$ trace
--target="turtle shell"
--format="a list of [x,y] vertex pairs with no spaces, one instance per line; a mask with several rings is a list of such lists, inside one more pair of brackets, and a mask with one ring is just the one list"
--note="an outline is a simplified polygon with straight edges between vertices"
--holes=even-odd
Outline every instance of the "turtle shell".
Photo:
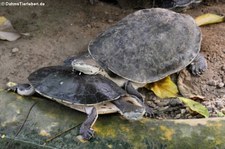
[[201,33],[199,28],[192,17],[188,15],[176,13],[169,10],[158,8],[153,8],[151,9],[145,9],[137,11],[134,13],[129,15],[99,35],[97,38],[90,42],[88,50],[90,54],[104,69],[108,69],[120,76],[129,80],[139,83],[150,83],[161,79],[184,68],[189,64],[190,64],[200,51],[201,39]]
[[72,71],[72,67],[60,66],[52,66],[48,67],[41,68],[34,72],[29,75],[28,79],[37,92],[42,95],[48,98],[53,99],[57,101],[62,103],[66,103],[78,105],[91,105],[110,101],[118,99],[121,96],[125,95],[125,91],[118,87],[115,83],[101,75],[88,75],[80,74],[76,71]]

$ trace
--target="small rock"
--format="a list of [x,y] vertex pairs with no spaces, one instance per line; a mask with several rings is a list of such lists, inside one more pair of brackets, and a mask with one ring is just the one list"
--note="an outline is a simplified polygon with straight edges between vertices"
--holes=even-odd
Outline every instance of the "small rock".
[[224,115],[225,113],[225,108],[221,109],[221,111]]
[[168,106],[164,107],[162,107],[157,110],[161,111],[164,111],[168,109],[170,107]]
[[214,110],[212,106],[207,106],[207,108],[209,112],[213,112]]
[[194,117],[190,115],[186,118],[191,119]]
[[151,107],[156,108],[157,106],[157,105],[151,102],[147,102],[147,104]]
[[221,81],[218,85],[219,89],[220,88],[224,87],[224,83],[222,82]]
[[153,102],[157,103],[155,104],[159,104],[161,101],[157,99]]
[[225,65],[221,67],[221,70],[225,71]]
[[181,114],[183,114],[187,111],[184,109],[179,110],[181,111]]
[[156,104],[160,107],[167,106],[169,104],[169,100],[163,100],[160,102]]
[[13,48],[12,51],[12,53],[15,53],[19,51],[19,49],[17,48]]
[[177,119],[181,118],[181,114],[177,114],[175,117],[175,119]]
[[220,109],[222,109],[224,107],[224,103],[221,101],[216,101],[216,102],[215,106]]
[[170,99],[169,105],[173,107],[179,106],[183,105],[182,101],[181,101],[178,99],[172,99],[171,101]]
[[114,22],[111,18],[110,20],[109,18],[108,23],[113,23]]
[[217,81],[215,80],[209,80],[208,85],[212,86],[216,86],[217,85]]
[[89,24],[86,25],[88,26],[86,27],[91,28],[91,25]]

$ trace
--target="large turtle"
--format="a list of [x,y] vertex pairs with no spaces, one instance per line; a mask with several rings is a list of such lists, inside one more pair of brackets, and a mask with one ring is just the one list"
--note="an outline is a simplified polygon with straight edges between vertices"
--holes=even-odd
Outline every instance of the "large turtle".
[[71,72],[71,67],[59,66],[51,66],[38,69],[29,75],[28,79],[31,84],[18,84],[9,86],[8,89],[16,92],[21,95],[26,96],[32,95],[36,92],[43,96],[69,107],[80,111],[88,114],[87,119],[83,123],[80,128],[80,134],[83,138],[87,140],[92,137],[94,132],[92,127],[96,120],[99,114],[104,114],[118,112],[122,115],[129,120],[137,120],[143,117],[145,113],[145,109],[139,102],[137,98],[129,95],[122,89],[115,84],[115,83],[101,75],[81,75],[76,71]]
[[108,77],[111,77],[105,72],[111,72],[121,77],[120,81],[114,80],[118,85],[125,84],[128,93],[141,97],[135,89],[149,83],[157,81],[164,78],[169,75],[177,72],[188,66],[189,69],[193,75],[200,75],[207,67],[207,63],[204,57],[199,53],[201,45],[201,32],[194,19],[190,15],[176,13],[170,10],[159,8],[154,8],[150,9],[145,9],[137,11],[129,15],[102,33],[90,43],[88,49],[90,56],[84,56],[81,58],[76,58],[72,63],[73,68],[87,74],[96,74],[101,73]]

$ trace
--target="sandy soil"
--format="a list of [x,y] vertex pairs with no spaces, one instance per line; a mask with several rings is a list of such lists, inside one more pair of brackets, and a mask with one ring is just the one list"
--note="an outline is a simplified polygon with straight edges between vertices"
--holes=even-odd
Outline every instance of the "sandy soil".
[[[50,0],[45,0],[45,6],[33,7],[25,6],[1,7],[0,14],[8,18],[12,23],[16,30],[22,33],[30,33],[31,36],[27,37],[25,36],[13,42],[4,41],[0,41],[0,88],[4,88],[6,83],[10,80],[16,82],[25,82],[28,75],[33,71],[40,67],[52,65],[62,64],[63,60],[70,56],[72,56],[86,50],[89,41],[97,36],[102,31],[122,18],[135,10],[130,9],[124,10],[113,4],[100,2],[95,5],[90,5],[86,0],[55,0],[54,2]],[[192,83],[201,90],[201,94],[206,97],[206,100],[215,102],[219,100],[223,106],[219,109],[225,108],[225,28],[225,24],[221,23],[203,27],[201,27],[203,35],[202,48],[202,52],[206,57],[208,61],[208,70],[200,77],[192,77]],[[225,15],[225,2],[215,2],[208,5],[202,5],[188,11],[184,12],[194,17],[208,12]],[[206,105],[212,104],[212,102],[207,102]],[[18,48],[18,50],[13,50],[14,48]]]

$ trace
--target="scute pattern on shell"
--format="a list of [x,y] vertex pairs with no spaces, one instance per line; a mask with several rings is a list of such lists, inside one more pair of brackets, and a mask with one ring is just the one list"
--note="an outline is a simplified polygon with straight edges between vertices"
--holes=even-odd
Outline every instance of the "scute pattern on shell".
[[179,14],[169,10],[157,8],[150,9],[146,9],[137,11],[134,13],[129,15],[101,34],[89,44],[89,51],[91,55],[103,68],[111,70],[112,72],[129,80],[140,83],[150,83],[161,79],[171,74],[179,71],[191,63],[200,51],[201,39],[201,33],[199,28],[192,17],[184,14]]
[[98,104],[118,99],[121,96],[125,95],[125,91],[116,85],[115,83],[101,75],[86,75],[84,74],[80,75],[79,72],[73,71],[71,67],[61,66],[52,66],[48,67],[41,68],[30,74],[28,79],[37,92],[46,97],[54,100],[61,103],[65,103],[77,105],[89,105]]

